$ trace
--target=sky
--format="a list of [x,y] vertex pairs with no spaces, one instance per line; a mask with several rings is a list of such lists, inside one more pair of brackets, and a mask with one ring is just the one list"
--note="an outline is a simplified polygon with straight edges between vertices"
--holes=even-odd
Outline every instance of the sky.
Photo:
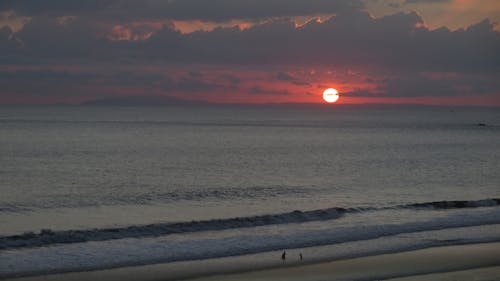
[[322,92],[330,86],[340,91],[339,103],[372,103],[500,106],[500,25],[500,1],[496,0],[87,0],[83,1],[55,0],[1,0],[0,5],[0,104],[77,104],[89,101],[125,98],[164,97],[221,103],[322,103]]

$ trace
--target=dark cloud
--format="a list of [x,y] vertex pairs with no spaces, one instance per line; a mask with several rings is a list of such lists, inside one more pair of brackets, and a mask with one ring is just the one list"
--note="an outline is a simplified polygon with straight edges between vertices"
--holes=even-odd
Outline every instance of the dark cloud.
[[224,88],[224,85],[219,84],[205,81],[200,79],[194,79],[191,77],[183,77],[178,81],[164,85],[163,89],[171,91],[180,92],[203,92],[212,91]]
[[282,96],[288,96],[292,94],[287,90],[279,90],[269,89],[265,89],[259,86],[254,86],[248,90],[248,93],[254,95],[268,95],[277,96],[275,95]]
[[391,96],[404,96],[408,97],[429,96],[452,96],[458,94],[453,82],[448,80],[438,79],[434,80],[421,77],[413,77],[409,78],[397,78],[388,80],[384,84],[378,87],[384,92],[384,95]]
[[103,106],[168,106],[191,105],[200,105],[207,104],[207,102],[200,100],[186,100],[175,97],[160,95],[162,96],[133,96],[111,97],[99,98],[83,102],[82,105]]
[[[62,64],[89,65],[95,63],[148,65],[153,63],[173,67],[183,65],[183,77],[145,74],[138,75],[139,70],[133,73],[106,74],[100,77],[75,77],[63,75],[57,79],[64,81],[55,88],[50,85],[58,74],[52,73],[39,81],[25,73],[16,73],[17,77],[4,73],[0,84],[11,92],[44,91],[48,94],[78,85],[77,81],[98,86],[128,86],[167,92],[208,92],[239,88],[246,76],[226,73],[214,79],[209,72],[199,72],[185,65],[209,65],[211,69],[234,67],[243,74],[247,68],[266,72],[267,77],[299,86],[309,86],[303,77],[297,77],[280,69],[295,69],[288,66],[303,68],[356,69],[366,72],[362,79],[387,73],[387,80],[374,79],[378,86],[376,91],[361,90],[351,94],[363,95],[383,93],[387,96],[442,96],[500,93],[500,85],[496,82],[500,69],[500,35],[488,19],[466,28],[453,31],[443,28],[432,30],[426,28],[422,19],[417,13],[400,13],[375,19],[362,11],[349,11],[335,16],[323,22],[311,21],[299,27],[292,21],[285,19],[271,20],[243,30],[237,27],[195,32],[184,34],[176,30],[168,23],[153,30],[146,29],[153,34],[140,40],[110,40],[115,25],[94,21],[90,18],[81,17],[63,22],[47,15],[36,16],[16,34],[6,27],[0,29],[0,66],[4,64],[4,69],[13,66]],[[247,91],[254,95],[292,95],[288,92],[255,86]],[[457,73],[462,81],[454,79],[431,79],[421,73]]]
[[337,16],[323,23],[311,22],[297,29],[292,22],[285,21],[277,21],[256,26],[243,31],[237,28],[217,29],[211,32],[197,32],[186,35],[182,35],[172,30],[166,29],[152,36],[148,43],[150,54],[155,54],[163,59],[184,62],[243,64],[261,64],[272,63],[308,65],[306,64],[335,66],[350,65],[372,65],[376,66],[426,70],[469,70],[500,69],[500,33],[493,30],[493,25],[487,20],[472,26],[465,30],[450,31],[445,29],[431,30],[424,27],[417,27],[424,22],[416,13],[401,13],[377,19],[372,18],[367,13],[359,13]]
[[283,72],[279,72],[276,76],[276,79],[283,81],[296,81],[296,78],[288,74]]
[[52,95],[56,96],[63,92],[68,95],[77,92],[82,95],[82,93],[79,89],[84,85],[94,82],[98,77],[98,75],[90,73],[77,73],[77,74],[64,71],[58,71],[42,70],[38,71],[32,70],[22,70],[18,71],[0,71],[0,89],[2,89],[2,93],[7,93],[19,95],[38,95],[42,96],[47,95]]
[[196,71],[191,71],[187,73],[189,74],[188,75],[193,78],[202,78],[203,76],[204,75],[200,72]]
[[233,85],[236,85],[241,83],[241,79],[238,77],[233,75],[225,74],[221,76],[221,78],[226,81]]
[[2,28],[0,28],[0,60],[2,59],[1,58],[7,55],[7,52],[11,51],[15,51],[20,45],[14,40],[12,40],[13,31],[7,26],[6,26]]
[[405,3],[408,4],[425,3],[447,3],[451,1],[449,0],[405,0]]
[[146,74],[136,73],[128,71],[124,71],[114,74],[103,74],[99,75],[99,79],[104,79],[106,84],[110,85],[129,86],[138,86],[144,88],[151,89],[157,86],[162,86],[165,84],[174,83],[170,78],[164,75],[154,73],[150,74]]
[[359,0],[251,0],[213,0],[209,1],[203,0],[87,0],[83,1],[51,0],[44,1],[32,0],[2,0],[0,4],[0,11],[12,10],[21,15],[36,16],[42,15],[47,16],[62,16],[73,15],[104,19],[124,20],[143,19],[165,19],[219,21],[225,21],[233,19],[257,19],[275,17],[283,17],[319,14],[337,13],[362,9],[364,4]]
[[2,0],[0,3],[0,11],[14,11],[19,14],[28,15],[47,15],[58,16],[78,14],[86,12],[93,12],[110,6],[110,1],[104,0],[92,0],[78,1],[56,0],[39,1],[35,0]]
[[28,58],[62,60],[100,60],[115,61],[119,60],[152,61],[163,61],[171,63],[234,64],[280,64],[340,66],[374,66],[386,68],[397,68],[421,70],[448,71],[500,70],[500,33],[493,30],[493,24],[486,20],[463,30],[452,31],[445,29],[430,30],[424,27],[417,27],[424,22],[416,13],[401,13],[376,19],[363,12],[357,12],[346,15],[339,15],[322,23],[310,22],[297,29],[293,22],[284,20],[268,22],[245,30],[237,28],[219,28],[209,32],[205,31],[182,34],[167,25],[146,40],[132,41],[113,41],[106,38],[106,29],[99,25],[82,19],[63,24],[47,18],[35,18],[10,40],[0,39],[0,49],[17,40],[25,45],[10,54],[13,56],[23,56]]
[[175,78],[164,75],[153,73],[149,74],[132,72],[103,73],[58,71],[44,70],[21,70],[17,71],[0,71],[0,87],[2,94],[38,96],[63,96],[86,95],[92,97],[92,93],[95,89],[104,88],[108,89],[109,94],[113,94],[115,88],[119,93],[120,89],[127,88],[140,93],[147,91],[151,93],[180,93],[187,92],[191,93],[208,92],[220,89],[235,89],[231,84],[225,85],[202,80],[201,77],[194,78],[189,75],[183,77]]
[[299,86],[309,86],[310,84],[310,83],[302,81],[288,74],[283,72],[279,72],[276,76],[276,79],[282,81],[286,81]]
[[65,24],[61,24],[56,19],[47,17],[36,17],[26,24],[22,30],[15,34],[14,38],[23,43],[21,48],[18,49],[18,54],[34,57],[41,59],[53,57],[70,57],[82,59],[95,57],[99,57],[101,54],[106,55],[111,52],[104,40],[104,32],[103,28],[89,21],[81,19],[69,21]]
[[372,90],[360,89],[347,93],[343,93],[344,96],[368,97],[372,96],[395,97],[434,97],[457,96],[484,95],[492,95],[497,94],[500,87],[500,82],[492,75],[477,75],[471,76],[459,75],[452,77],[440,77],[432,78],[421,75],[410,75],[408,76],[403,76],[386,79],[382,81],[378,81],[378,86]]

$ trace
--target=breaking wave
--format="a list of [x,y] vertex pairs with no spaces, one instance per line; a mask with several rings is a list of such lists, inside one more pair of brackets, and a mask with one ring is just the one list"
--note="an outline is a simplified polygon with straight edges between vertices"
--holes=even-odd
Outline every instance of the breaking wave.
[[500,199],[491,199],[464,201],[440,201],[421,203],[416,203],[377,208],[376,207],[360,208],[332,208],[308,211],[301,211],[297,210],[285,213],[243,217],[184,222],[162,223],[112,228],[106,228],[83,230],[75,230],[53,231],[49,229],[44,229],[37,233],[31,232],[18,235],[6,236],[0,236],[0,249],[10,249],[15,248],[36,247],[64,243],[74,243],[92,241],[99,241],[128,238],[153,237],[161,236],[169,234],[221,230],[272,225],[332,220],[349,213],[365,212],[390,209],[453,209],[468,208],[491,207],[500,205]]

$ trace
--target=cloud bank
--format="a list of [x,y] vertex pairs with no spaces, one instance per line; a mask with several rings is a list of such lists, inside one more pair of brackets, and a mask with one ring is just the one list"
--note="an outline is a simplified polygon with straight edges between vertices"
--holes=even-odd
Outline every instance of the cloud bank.
[[[278,101],[311,101],[311,93],[330,83],[338,85],[347,97],[424,97],[489,96],[488,101],[500,99],[500,86],[497,80],[500,69],[500,33],[494,30],[495,24],[486,19],[464,29],[452,30],[445,28],[429,29],[420,15],[416,12],[398,13],[378,18],[372,17],[359,1],[295,0],[245,1],[240,0],[102,1],[26,1],[1,1],[0,11],[10,11],[20,16],[29,16],[30,20],[17,33],[7,26],[0,28],[0,85],[3,89],[0,98],[14,100],[16,95],[29,95],[64,96],[69,90],[83,100],[97,97],[87,92],[109,95],[148,93],[181,96],[186,93],[200,93],[204,99],[222,101],[256,101],[256,97],[273,97]],[[176,28],[175,20],[221,21],[266,18],[245,28],[239,26],[221,27],[212,30],[183,33]],[[329,13],[334,15],[321,21],[313,18],[301,24],[291,17]]]

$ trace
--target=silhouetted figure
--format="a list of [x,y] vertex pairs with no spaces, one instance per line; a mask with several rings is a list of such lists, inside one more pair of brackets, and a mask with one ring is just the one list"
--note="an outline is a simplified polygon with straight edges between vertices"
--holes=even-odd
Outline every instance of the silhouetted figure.
[[281,258],[284,263],[286,259],[286,253],[287,252],[283,251]]
[[300,260],[302,261],[303,257],[302,253],[299,253]]

